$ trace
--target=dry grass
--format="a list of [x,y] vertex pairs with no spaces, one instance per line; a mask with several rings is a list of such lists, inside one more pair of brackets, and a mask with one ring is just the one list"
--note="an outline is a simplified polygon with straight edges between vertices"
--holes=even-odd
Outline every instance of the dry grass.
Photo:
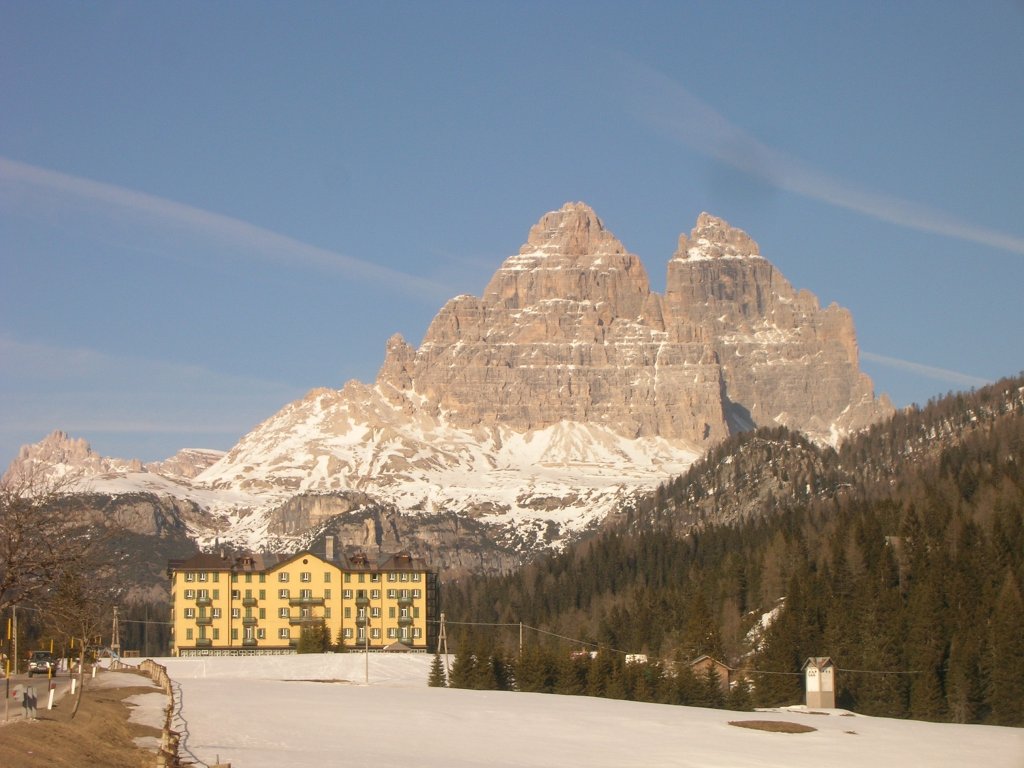
[[777,733],[806,733],[816,731],[817,729],[809,726],[791,722],[781,721],[755,720],[748,720],[744,721],[729,721],[729,724],[734,726]]
[[7,768],[82,768],[86,766],[102,766],[106,768],[140,768],[154,765],[155,753],[135,747],[133,739],[139,736],[160,736],[160,730],[151,727],[128,722],[129,707],[122,700],[132,695],[154,692],[152,687],[87,688],[74,721],[70,717],[75,701],[70,695],[63,697],[51,711],[40,708],[38,721],[32,722],[14,721],[0,727],[0,766]]

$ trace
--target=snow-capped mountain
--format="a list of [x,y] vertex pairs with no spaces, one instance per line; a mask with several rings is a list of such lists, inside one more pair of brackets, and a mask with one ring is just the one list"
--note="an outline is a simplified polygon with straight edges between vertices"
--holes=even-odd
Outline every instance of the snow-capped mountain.
[[[471,521],[494,540],[520,552],[559,543],[596,524],[635,494],[655,488],[731,433],[777,423],[830,443],[892,412],[887,399],[875,400],[870,380],[859,371],[853,322],[848,312],[833,305],[823,311],[809,291],[795,292],[745,233],[706,213],[669,261],[665,295],[651,291],[643,264],[609,232],[590,208],[578,202],[542,216],[519,251],[502,264],[480,297],[456,296],[439,311],[418,349],[392,336],[376,383],[349,382],[341,390],[317,389],[265,420],[227,453],[189,452],[154,466],[102,460],[91,452],[24,449],[16,465],[77,466],[83,490],[114,495],[132,490],[185,499],[211,515],[206,523],[192,522],[191,535],[206,545],[216,539],[258,549],[291,537],[316,535],[336,517],[375,509],[368,543],[382,545],[389,532],[415,549],[415,518]],[[315,506],[295,500],[319,498]]]

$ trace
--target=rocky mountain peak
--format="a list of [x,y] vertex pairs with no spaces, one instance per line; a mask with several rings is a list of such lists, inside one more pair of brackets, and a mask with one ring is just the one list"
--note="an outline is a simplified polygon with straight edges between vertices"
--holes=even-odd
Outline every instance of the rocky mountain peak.
[[609,304],[609,311],[615,316],[636,317],[640,315],[646,296],[650,293],[648,276],[639,259],[626,251],[622,243],[608,230],[590,207],[583,203],[566,203],[561,209],[546,214],[531,228],[527,241],[517,254],[508,258],[494,275],[483,293],[483,303],[513,309],[532,306],[551,300],[585,301]]
[[603,222],[589,206],[581,202],[567,202],[561,209],[547,213],[531,228],[526,242],[519,251],[521,255],[542,251],[564,259],[592,258],[608,253],[624,253],[626,248],[604,226]]
[[724,220],[702,211],[688,239],[684,234],[680,235],[677,249],[672,258],[680,260],[689,260],[756,257],[760,255],[757,243],[743,230],[731,226]]

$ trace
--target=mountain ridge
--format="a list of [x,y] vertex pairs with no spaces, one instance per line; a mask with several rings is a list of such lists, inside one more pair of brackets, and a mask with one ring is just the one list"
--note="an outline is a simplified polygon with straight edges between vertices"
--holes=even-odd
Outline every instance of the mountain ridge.
[[[450,514],[488,526],[497,545],[526,554],[537,548],[556,547],[598,525],[609,514],[682,471],[707,450],[735,432],[766,425],[786,426],[829,444],[894,412],[886,397],[874,398],[870,381],[859,369],[851,314],[834,305],[822,310],[811,292],[794,290],[746,233],[705,212],[668,261],[665,294],[652,291],[643,262],[627,250],[586,203],[569,203],[540,217],[520,250],[502,262],[480,297],[459,295],[442,306],[416,349],[396,334],[388,342],[376,382],[349,381],[340,389],[317,388],[266,419],[223,455],[197,451],[157,465],[80,460],[83,488],[95,493],[143,492],[186,499],[206,511],[214,524],[190,523],[189,532],[201,546],[227,543],[253,549],[290,543],[273,535],[291,498],[304,494],[343,496],[355,492],[408,516]],[[22,452],[19,466],[63,466],[59,449]]]

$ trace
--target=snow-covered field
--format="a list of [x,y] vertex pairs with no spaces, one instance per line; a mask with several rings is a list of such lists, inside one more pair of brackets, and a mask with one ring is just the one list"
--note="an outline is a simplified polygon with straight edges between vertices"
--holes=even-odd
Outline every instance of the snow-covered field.
[[[1018,768],[1024,767],[1024,729],[928,723],[856,716],[835,709],[816,714],[800,710],[742,713],[565,696],[435,689],[426,686],[431,657],[424,655],[369,655],[369,686],[366,682],[366,659],[361,653],[291,656],[160,660],[180,687],[181,727],[185,732],[181,757],[211,764],[218,758],[236,768],[309,768],[350,764],[457,768],[487,766],[526,768],[541,766],[729,768],[879,768],[886,766],[933,768],[971,766]],[[816,728],[816,732],[799,734],[774,733],[730,726],[729,720],[791,721]]]

